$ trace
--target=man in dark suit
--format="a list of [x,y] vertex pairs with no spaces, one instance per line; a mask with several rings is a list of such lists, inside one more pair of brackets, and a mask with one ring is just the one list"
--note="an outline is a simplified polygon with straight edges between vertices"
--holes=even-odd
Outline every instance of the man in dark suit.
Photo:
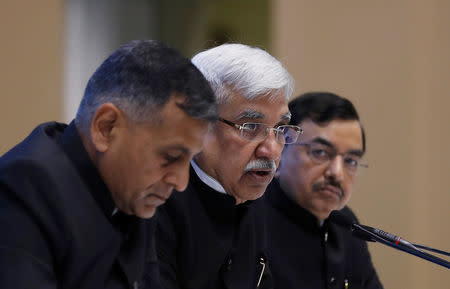
[[365,151],[365,136],[357,112],[351,102],[332,93],[307,93],[291,101],[288,106],[292,114],[291,124],[301,126],[305,133],[297,142],[289,145],[284,149],[279,169],[279,180],[275,179],[269,186],[265,196],[268,206],[267,214],[268,230],[270,234],[270,251],[272,259],[272,271],[275,281],[276,288],[288,289],[299,288],[311,289],[330,288],[382,288],[371,261],[366,243],[353,237],[350,232],[330,222],[328,218],[332,210],[341,210],[351,218],[357,219],[346,205],[350,198],[355,175],[363,164],[362,158]]
[[240,44],[225,44],[200,53],[193,57],[192,61],[200,70],[212,86],[218,101],[220,118],[207,136],[203,150],[192,162],[191,175],[188,187],[184,192],[174,195],[159,209],[157,235],[157,249],[163,287],[172,289],[177,288],[203,289],[226,288],[234,289],[267,288],[272,287],[264,235],[264,221],[261,217],[261,197],[274,174],[285,143],[295,141],[300,131],[298,127],[288,125],[290,117],[287,104],[293,89],[291,77],[279,62],[263,50]]
[[[41,124],[21,143],[0,158],[0,288],[140,288],[143,278],[144,264],[157,263],[153,246],[153,229],[146,219],[151,218],[156,210],[170,195],[173,189],[183,190],[187,187],[190,158],[200,151],[210,123],[217,119],[217,106],[212,90],[198,69],[177,52],[156,41],[133,41],[122,46],[105,60],[89,80],[75,120],[68,125],[54,122]],[[158,276],[147,275],[147,282],[155,282]]]

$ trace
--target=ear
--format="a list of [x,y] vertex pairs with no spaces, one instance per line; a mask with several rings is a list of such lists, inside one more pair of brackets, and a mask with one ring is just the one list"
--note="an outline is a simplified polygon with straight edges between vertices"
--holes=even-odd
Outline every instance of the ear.
[[123,113],[112,103],[105,103],[100,106],[95,113],[91,125],[90,130],[92,142],[95,148],[99,152],[103,152],[107,151],[118,130],[119,127],[122,126],[125,120]]

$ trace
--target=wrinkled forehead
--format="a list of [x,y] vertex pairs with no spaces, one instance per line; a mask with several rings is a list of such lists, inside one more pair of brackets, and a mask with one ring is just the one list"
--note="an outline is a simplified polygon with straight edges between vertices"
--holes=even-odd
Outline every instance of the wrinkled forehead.
[[278,121],[289,122],[291,115],[288,108],[288,104],[283,94],[277,91],[271,94],[265,95],[259,95],[250,99],[246,98],[238,93],[234,93],[228,102],[220,105],[219,109],[222,116],[231,118],[235,121],[241,120],[252,121]]
[[279,121],[288,123],[290,121],[291,115],[289,111],[284,112],[280,112],[278,115],[273,112],[275,111],[268,111],[264,112],[264,111],[257,108],[247,108],[249,109],[245,109],[235,116],[234,119],[239,120],[247,120],[262,121],[272,119],[274,118]]

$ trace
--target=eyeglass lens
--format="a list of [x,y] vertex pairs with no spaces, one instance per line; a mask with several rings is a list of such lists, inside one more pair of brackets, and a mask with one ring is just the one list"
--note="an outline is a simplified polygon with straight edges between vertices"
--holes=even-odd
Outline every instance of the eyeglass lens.
[[339,154],[333,149],[323,145],[319,144],[309,144],[309,154],[312,160],[318,164],[322,164],[327,163],[334,159],[338,155],[342,155],[343,161],[343,165],[347,172],[352,174],[356,172],[360,164],[360,158],[359,156],[348,153]]
[[276,128],[272,128],[265,124],[261,123],[243,123],[241,131],[241,136],[247,140],[256,141],[262,140],[266,138],[270,130],[274,130],[275,135],[278,142],[283,144],[287,144],[292,143],[296,141],[301,130],[299,128],[295,129],[293,126],[285,125],[280,126]]

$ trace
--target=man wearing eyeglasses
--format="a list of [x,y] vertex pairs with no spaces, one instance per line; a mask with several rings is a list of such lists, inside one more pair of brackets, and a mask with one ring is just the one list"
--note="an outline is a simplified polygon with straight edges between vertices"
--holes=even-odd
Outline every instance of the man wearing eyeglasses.
[[287,145],[283,153],[279,169],[279,178],[273,181],[266,192],[268,229],[270,233],[271,266],[276,288],[290,289],[300,288],[383,288],[372,264],[366,243],[353,237],[351,233],[329,222],[328,218],[332,210],[341,210],[351,218],[357,219],[346,205],[350,198],[354,180],[359,170],[366,166],[362,159],[366,148],[364,131],[357,112],[351,102],[334,94],[326,93],[307,93],[291,101],[288,106],[292,114],[291,124],[301,126],[305,133],[297,142]]
[[157,235],[157,247],[162,283],[164,288],[188,288],[203,289],[226,288],[238,289],[243,288],[272,288],[273,283],[270,274],[267,257],[268,253],[266,249],[262,200],[258,200],[263,194],[274,175],[285,144],[295,142],[301,132],[300,127],[289,125],[291,115],[288,109],[288,100],[293,90],[293,81],[289,74],[278,61],[263,50],[240,44],[225,44],[200,53],[193,57],[192,61],[208,80],[214,91],[219,104],[219,121],[207,135],[203,150],[191,163],[192,167],[188,188],[183,192],[169,199],[159,212]]

